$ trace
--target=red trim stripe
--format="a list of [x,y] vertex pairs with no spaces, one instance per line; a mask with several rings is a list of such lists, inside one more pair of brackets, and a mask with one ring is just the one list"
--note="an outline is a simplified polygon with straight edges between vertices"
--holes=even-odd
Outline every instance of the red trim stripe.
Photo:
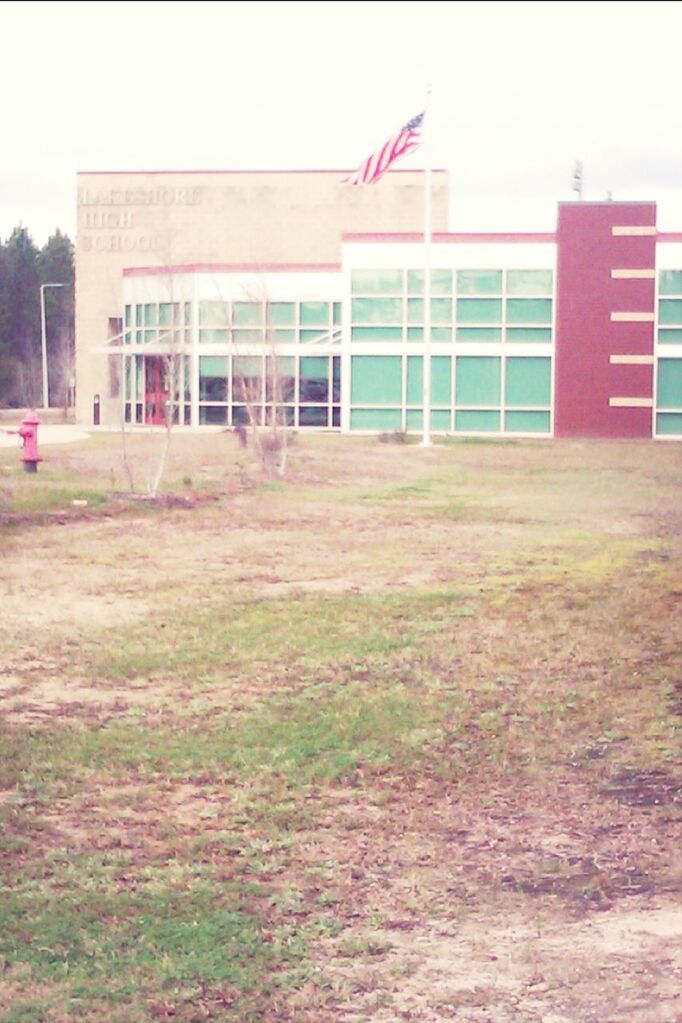
[[163,266],[153,266],[147,267],[141,266],[124,268],[123,276],[167,275],[167,274],[227,272],[240,273],[284,272],[300,273],[304,272],[341,273],[341,264],[297,264],[273,263],[251,264],[215,264],[191,263]]
[[[432,240],[439,243],[468,242],[476,243],[481,242],[506,242],[555,243],[557,239],[556,233],[552,232],[512,233],[453,233],[437,232],[432,235]],[[424,238],[422,233],[411,232],[399,233],[394,232],[380,233],[364,233],[348,232],[342,234],[342,242],[423,242]]]

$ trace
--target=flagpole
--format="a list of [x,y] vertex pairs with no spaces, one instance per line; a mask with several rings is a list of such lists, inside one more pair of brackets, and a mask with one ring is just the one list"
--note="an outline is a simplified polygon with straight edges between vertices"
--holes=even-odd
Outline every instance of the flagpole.
[[427,85],[424,119],[424,147],[425,157],[424,180],[424,277],[423,298],[424,306],[423,371],[423,421],[422,446],[431,446],[431,269],[432,215],[432,193],[431,178],[432,156],[431,107],[431,84]]

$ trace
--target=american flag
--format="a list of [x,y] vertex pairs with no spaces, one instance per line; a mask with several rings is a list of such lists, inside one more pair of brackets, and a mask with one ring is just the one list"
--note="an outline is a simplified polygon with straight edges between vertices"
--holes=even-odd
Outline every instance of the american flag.
[[421,141],[421,131],[424,114],[423,111],[409,121],[377,151],[364,161],[354,173],[343,179],[345,183],[358,185],[375,183],[388,171],[393,164],[416,149]]

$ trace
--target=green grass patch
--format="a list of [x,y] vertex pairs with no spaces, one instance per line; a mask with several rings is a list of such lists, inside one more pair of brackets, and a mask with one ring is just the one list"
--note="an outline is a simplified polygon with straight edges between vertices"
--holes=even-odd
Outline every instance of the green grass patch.
[[355,595],[335,597],[301,594],[285,599],[267,599],[238,603],[220,595],[200,600],[193,608],[180,612],[171,604],[166,615],[160,614],[140,624],[102,633],[96,643],[89,643],[79,656],[81,668],[102,681],[147,677],[190,681],[199,679],[252,677],[260,672],[274,673],[283,678],[302,675],[308,681],[331,670],[347,671],[371,657],[378,661],[413,644],[412,625],[422,620],[432,621],[456,615],[459,607],[464,605],[464,591],[440,589],[400,595]]
[[63,985],[71,998],[133,1003],[155,992],[176,991],[190,985],[230,984],[248,993],[300,958],[288,946],[270,941],[264,924],[239,883],[228,885],[194,880],[183,886],[157,880],[128,891],[110,885],[86,891],[71,886],[60,890],[42,884],[26,885],[3,897],[0,953],[6,968],[28,966],[32,982],[51,980]]
[[[14,563],[8,597],[14,616],[0,634],[19,684],[8,689],[8,714],[0,732],[0,860],[5,881],[0,930],[1,984],[16,994],[0,1023],[50,1023],[63,1019],[116,1023],[291,1020],[308,1011],[328,1019],[388,950],[381,921],[422,920],[431,912],[449,917],[505,902],[498,876],[545,872],[544,836],[566,833],[608,869],[612,853],[645,872],[656,856],[665,859],[668,805],[635,801],[666,794],[679,741],[678,548],[677,469],[667,464],[670,448],[593,445],[459,437],[424,455],[368,439],[300,441],[305,456],[285,483],[241,486],[211,510],[162,517],[162,528],[130,545],[130,531],[84,522],[78,544],[69,530],[45,531],[39,580],[58,579],[46,602],[39,654],[21,635],[23,599],[35,599],[38,583]],[[59,475],[41,471],[36,515],[109,486],[106,469],[71,476],[67,462]],[[51,619],[49,600],[73,597],[76,610],[98,585],[112,596],[111,625]],[[224,479],[207,440],[193,435],[167,479]],[[373,592],[311,593],[290,586],[332,560],[341,583],[363,577]],[[147,595],[158,580],[158,597],[143,622],[115,624],[117,601]],[[15,474],[0,483],[29,498],[37,481]],[[524,888],[515,885],[518,912],[533,912]],[[635,849],[640,808],[647,816],[640,850]],[[389,977],[402,969],[397,949],[385,971]],[[297,999],[280,1012],[280,999],[298,985]],[[24,557],[20,544],[7,541],[7,558]],[[319,964],[342,974],[320,980]],[[97,438],[96,461],[108,450]]]
[[68,792],[93,774],[108,778],[153,777],[253,782],[265,778],[281,778],[294,787],[349,777],[359,765],[384,765],[420,753],[432,730],[454,711],[456,697],[429,697],[394,688],[390,692],[351,682],[339,692],[311,693],[292,699],[274,700],[256,712],[235,719],[229,712],[211,716],[210,720],[186,724],[154,725],[117,722],[92,730],[66,726],[48,731],[19,728],[4,739],[4,785],[17,786],[39,801],[48,801],[51,795]]

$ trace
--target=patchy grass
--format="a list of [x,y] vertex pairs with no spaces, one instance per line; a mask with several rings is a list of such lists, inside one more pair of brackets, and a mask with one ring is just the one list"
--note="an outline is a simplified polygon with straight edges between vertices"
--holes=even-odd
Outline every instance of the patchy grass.
[[[93,504],[118,482],[115,437],[55,453],[37,480],[10,475],[11,499],[35,524],[30,552],[14,528],[0,531],[3,558],[0,691],[5,713],[0,735],[0,862],[5,882],[0,908],[0,1021],[292,1021],[432,1019],[524,1012],[529,1021],[560,1010],[565,1018],[631,1019],[635,990],[650,1016],[673,1019],[668,989],[656,978],[675,969],[651,943],[640,958],[652,979],[642,994],[640,974],[594,945],[598,914],[667,909],[679,877],[675,808],[678,802],[681,556],[680,467],[674,446],[646,444],[440,444],[430,450],[357,438],[307,437],[292,448],[289,479],[264,487],[230,436],[179,437],[169,468],[170,487],[203,487],[217,499],[189,510],[164,506],[39,527],[40,514],[65,510],[76,492]],[[532,932],[523,964],[502,983],[480,972],[476,951],[491,933],[504,949],[510,924]],[[586,917],[591,929],[563,949],[577,963],[570,996],[552,980],[560,933]],[[133,462],[140,474],[153,454],[153,436],[131,437]],[[432,976],[453,978],[460,959],[471,973],[458,989],[434,990]]]

